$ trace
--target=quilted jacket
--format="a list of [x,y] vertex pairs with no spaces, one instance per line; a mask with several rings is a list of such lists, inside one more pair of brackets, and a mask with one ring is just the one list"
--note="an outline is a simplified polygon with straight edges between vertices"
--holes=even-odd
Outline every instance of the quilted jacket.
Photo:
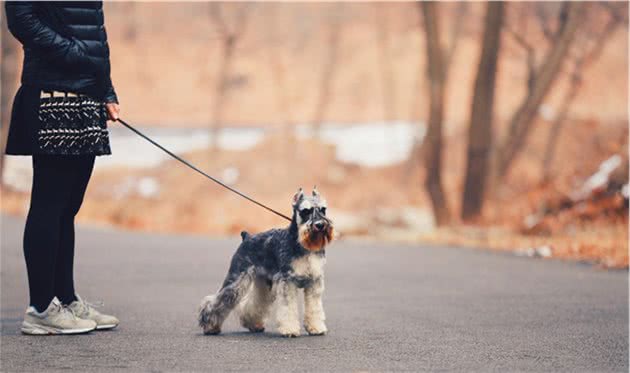
[[91,94],[106,102],[118,102],[111,80],[110,73],[109,48],[104,24],[103,5],[101,1],[32,2],[25,1],[6,1],[6,13],[9,30],[22,43],[24,50],[24,57],[22,77],[22,83],[44,89]]

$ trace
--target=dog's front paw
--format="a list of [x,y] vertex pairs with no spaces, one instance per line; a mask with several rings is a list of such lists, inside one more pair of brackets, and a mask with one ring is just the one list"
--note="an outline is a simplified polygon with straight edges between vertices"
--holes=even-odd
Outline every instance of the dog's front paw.
[[282,325],[278,327],[278,332],[284,337],[290,338],[297,337],[300,335],[300,329],[299,325]]
[[322,321],[308,321],[306,322],[305,323],[305,328],[309,335],[315,336],[327,334],[328,330],[324,322]]
[[242,325],[246,328],[251,332],[256,333],[261,333],[265,331],[265,327],[264,324],[260,323],[252,323],[250,324],[244,324]]
[[245,315],[241,315],[240,321],[242,326],[247,329],[251,332],[256,333],[260,333],[265,331],[265,329],[264,322],[259,319],[261,318],[254,318],[247,316],[249,315],[243,314]]
[[221,333],[221,328],[217,326],[207,325],[206,324],[203,328],[203,331],[205,335],[217,335]]

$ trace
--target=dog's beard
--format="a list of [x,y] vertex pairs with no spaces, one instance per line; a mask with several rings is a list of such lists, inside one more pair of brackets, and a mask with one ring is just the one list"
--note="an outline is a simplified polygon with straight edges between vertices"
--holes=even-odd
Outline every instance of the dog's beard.
[[326,229],[320,232],[316,232],[311,230],[306,224],[299,226],[299,242],[306,250],[313,251],[317,251],[321,250],[333,240],[334,236],[334,229],[332,225],[328,225]]

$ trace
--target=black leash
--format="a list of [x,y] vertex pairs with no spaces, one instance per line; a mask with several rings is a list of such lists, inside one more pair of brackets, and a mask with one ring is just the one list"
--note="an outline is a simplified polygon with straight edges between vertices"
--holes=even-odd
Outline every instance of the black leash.
[[189,162],[173,153],[144,134],[120,118],[117,121],[138,135],[163,151],[175,159],[197,172],[214,182],[253,203],[285,219],[291,221],[291,218],[253,199],[239,191],[225,184],[219,180],[209,175]]

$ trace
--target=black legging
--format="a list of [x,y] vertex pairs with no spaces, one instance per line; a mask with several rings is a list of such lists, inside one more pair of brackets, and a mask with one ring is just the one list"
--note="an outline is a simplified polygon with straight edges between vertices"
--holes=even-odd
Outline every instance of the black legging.
[[44,311],[56,295],[63,304],[68,304],[76,300],[73,281],[74,235],[74,218],[80,208],[93,169],[95,156],[88,156],[33,155],[33,182],[31,196],[31,202],[24,233],[24,253],[27,267],[30,297],[30,304],[40,312]]

